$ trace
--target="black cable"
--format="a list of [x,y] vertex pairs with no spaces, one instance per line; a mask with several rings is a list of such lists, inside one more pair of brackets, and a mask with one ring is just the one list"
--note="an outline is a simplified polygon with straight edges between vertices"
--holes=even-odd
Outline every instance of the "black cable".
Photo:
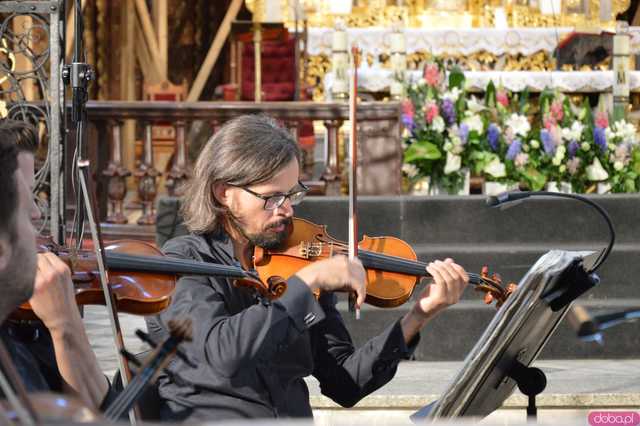
[[605,220],[610,232],[610,240],[608,245],[605,250],[600,253],[589,273],[594,272],[602,265],[609,255],[615,242],[615,231],[609,215],[600,205],[589,199],[580,195],[545,191],[516,191],[514,192],[509,192],[487,198],[487,205],[491,207],[496,207],[527,198],[532,197],[547,197],[545,196],[564,198],[577,200],[585,203],[596,209]]

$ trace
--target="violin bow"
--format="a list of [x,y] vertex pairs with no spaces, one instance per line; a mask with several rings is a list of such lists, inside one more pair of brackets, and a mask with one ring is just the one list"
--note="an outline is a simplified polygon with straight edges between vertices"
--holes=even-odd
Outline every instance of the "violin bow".
[[[39,419],[28,397],[25,386],[20,378],[14,365],[2,341],[0,341],[0,388],[15,411],[17,417],[23,425],[29,426],[33,426],[39,423]],[[3,411],[0,410],[0,421],[3,421]]]
[[[105,266],[106,265],[105,252],[101,233],[96,221],[95,210],[95,198],[93,193],[88,191],[86,179],[88,173],[89,161],[78,161],[78,178],[80,185],[80,190],[84,199],[84,203],[86,210],[86,215],[89,223],[91,236],[95,251],[98,268],[100,275],[100,280],[104,295],[105,302],[115,344],[123,386],[127,386],[132,377],[132,374],[124,355],[126,351],[122,332],[119,321],[118,313],[116,308],[115,297],[109,284],[108,272]],[[131,424],[135,424],[138,417],[136,407],[130,413]]]
[[[349,226],[348,257],[352,261],[358,258],[358,243],[357,200],[357,101],[357,73],[360,61],[360,51],[355,43],[352,47],[353,70],[350,88],[349,107],[350,132],[349,145],[349,156],[350,160],[349,175]],[[356,297],[354,293],[350,291],[349,296],[349,310],[355,313],[356,320],[360,318],[360,308],[356,306]]]
[[[169,335],[162,344],[157,344],[145,333],[139,330],[136,333],[140,338],[154,348],[153,352],[139,369],[137,373],[130,383],[104,413],[105,418],[111,422],[117,422],[123,414],[130,410],[131,408],[140,397],[150,382],[154,380],[158,372],[166,367],[174,355],[177,355],[193,368],[197,367],[179,350],[179,345],[184,341],[191,341],[193,336],[192,329],[192,322],[190,318],[171,320],[168,323]],[[127,353],[127,356],[134,360],[134,356]]]

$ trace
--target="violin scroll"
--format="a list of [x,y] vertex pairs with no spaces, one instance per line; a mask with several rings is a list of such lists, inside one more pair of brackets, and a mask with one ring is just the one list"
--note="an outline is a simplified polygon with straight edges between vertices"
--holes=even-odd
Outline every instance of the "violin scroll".
[[512,282],[505,287],[502,283],[502,279],[500,275],[496,273],[490,274],[488,266],[483,266],[480,276],[483,281],[483,283],[476,285],[475,290],[485,292],[484,302],[489,305],[496,301],[496,308],[500,308],[512,293],[517,289],[517,285]]

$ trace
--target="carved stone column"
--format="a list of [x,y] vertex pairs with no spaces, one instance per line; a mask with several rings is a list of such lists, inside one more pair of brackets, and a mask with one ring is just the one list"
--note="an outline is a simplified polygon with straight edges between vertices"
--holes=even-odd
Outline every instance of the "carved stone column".
[[323,180],[327,182],[326,195],[340,195],[340,179],[341,175],[339,161],[339,139],[339,130],[342,125],[342,120],[328,120],[323,122],[327,131],[327,136],[325,154],[325,170],[321,178]]
[[142,203],[143,209],[142,216],[138,219],[137,223],[141,225],[152,225],[156,223],[155,210],[155,199],[157,195],[157,178],[161,174],[154,168],[152,138],[152,128],[151,123],[145,123],[145,138],[143,146],[143,159],[140,164],[134,175],[139,178],[138,185],[138,197]]
[[109,213],[106,219],[106,223],[125,224],[129,221],[124,213],[124,200],[127,194],[126,178],[132,173],[122,165],[122,144],[121,131],[122,121],[112,121],[110,125],[112,129],[112,137],[110,153],[110,161],[106,169],[101,173],[108,177],[107,192],[109,207]]
[[189,179],[191,175],[187,168],[187,152],[185,132],[186,123],[183,121],[179,121],[175,123],[176,131],[176,135],[173,165],[167,176],[166,183],[165,185],[170,196],[181,196],[183,193],[183,185],[187,179]]

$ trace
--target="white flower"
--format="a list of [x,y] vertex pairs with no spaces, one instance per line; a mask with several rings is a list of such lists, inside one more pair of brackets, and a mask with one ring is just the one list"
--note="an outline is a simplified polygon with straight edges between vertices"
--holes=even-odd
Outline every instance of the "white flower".
[[476,114],[473,115],[464,119],[463,122],[469,127],[469,131],[475,131],[479,134],[482,134],[484,129],[484,124],[480,116]]
[[452,145],[451,141],[446,141],[443,147],[444,150],[447,151],[451,151],[452,147],[453,149],[453,143]]
[[496,178],[505,177],[506,175],[506,168],[504,163],[503,163],[496,157],[489,163],[485,166],[483,171],[488,174]]
[[529,155],[525,153],[521,153],[517,154],[514,160],[514,165],[519,168],[523,167],[527,164],[529,159]]
[[611,127],[607,127],[605,130],[605,136],[607,141],[614,139],[616,137],[616,133]]
[[574,121],[571,128],[562,128],[561,133],[562,131],[562,138],[566,141],[580,141],[582,134],[584,126],[578,121]]
[[467,106],[469,111],[473,113],[477,113],[481,111],[485,110],[485,106],[480,103],[476,97],[472,95],[467,101]]
[[526,116],[513,113],[507,120],[506,123],[508,127],[512,129],[515,134],[525,137],[530,130],[530,124]]
[[432,129],[437,132],[440,133],[444,131],[446,126],[446,125],[442,116],[438,115],[438,116],[434,118],[431,124]]
[[540,147],[540,143],[539,141],[534,139],[530,141],[530,144],[533,149],[538,149]]
[[623,169],[624,167],[624,165],[622,161],[616,161],[613,166],[616,171],[619,171]]
[[418,85],[419,87],[423,87],[427,85],[427,83],[425,79],[424,78],[420,78],[418,81]]
[[581,145],[581,149],[586,152],[590,150],[590,146],[588,142],[583,142]]
[[458,99],[461,93],[462,93],[460,89],[457,87],[455,87],[449,91],[446,91],[442,96],[443,99],[450,99],[451,101],[455,103]]
[[444,172],[445,174],[449,174],[457,171],[460,170],[461,166],[461,156],[450,153],[452,152],[447,152],[446,165],[445,163]]
[[407,177],[411,179],[417,176],[419,172],[418,168],[414,165],[412,164],[406,163],[402,165],[402,170],[407,176]]
[[591,181],[602,181],[607,180],[609,176],[602,166],[598,158],[596,157],[591,165],[587,166],[586,169],[587,178]]

